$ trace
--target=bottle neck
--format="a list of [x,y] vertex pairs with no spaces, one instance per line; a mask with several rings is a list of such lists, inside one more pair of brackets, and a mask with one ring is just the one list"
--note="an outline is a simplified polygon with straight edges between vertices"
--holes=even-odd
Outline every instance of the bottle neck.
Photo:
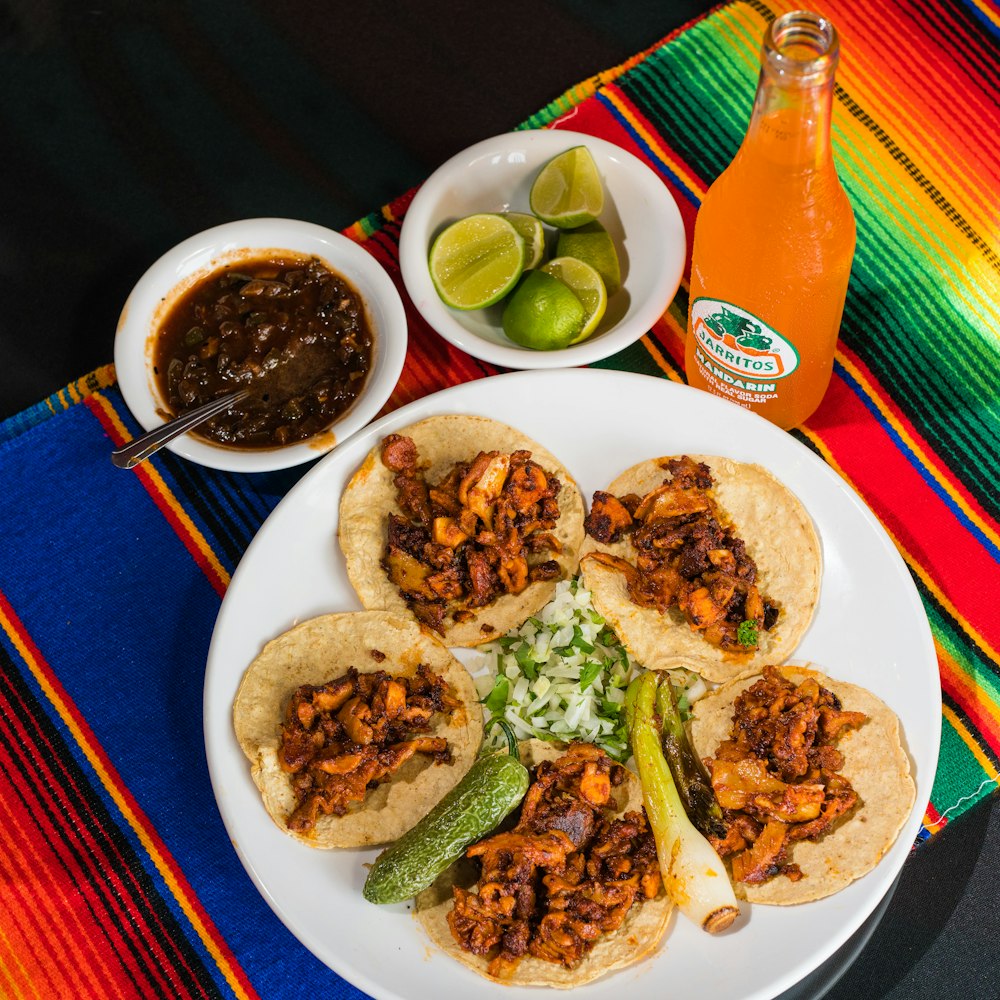
[[768,28],[763,44],[761,70],[753,112],[740,155],[761,159],[772,165],[796,171],[811,172],[832,166],[831,123],[835,73],[839,55],[839,46],[833,25],[824,18],[806,11],[796,11],[776,19]]

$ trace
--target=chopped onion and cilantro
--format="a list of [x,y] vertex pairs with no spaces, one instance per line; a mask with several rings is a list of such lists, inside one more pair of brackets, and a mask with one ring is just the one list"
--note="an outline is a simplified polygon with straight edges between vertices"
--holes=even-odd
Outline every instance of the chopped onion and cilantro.
[[[581,740],[595,743],[616,760],[625,762],[631,755],[624,710],[625,689],[639,669],[604,618],[593,609],[590,592],[576,578],[558,583],[553,599],[520,627],[479,649],[489,658],[489,673],[478,678],[487,719],[504,718],[519,739],[536,738],[553,741]],[[670,671],[680,710],[686,716],[691,702],[705,692],[705,684],[693,671]]]

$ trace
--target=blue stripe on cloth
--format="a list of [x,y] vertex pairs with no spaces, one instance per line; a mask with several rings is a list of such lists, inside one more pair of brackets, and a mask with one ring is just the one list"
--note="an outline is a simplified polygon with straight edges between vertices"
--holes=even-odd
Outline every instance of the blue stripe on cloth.
[[598,91],[595,96],[614,118],[628,133],[636,144],[646,155],[657,171],[668,178],[674,186],[690,203],[696,207],[700,206],[700,199],[688,188],[687,184],[666,165],[653,148],[642,136],[635,127],[612,101],[602,92]]
[[[0,521],[6,529],[0,554],[0,580],[10,603],[168,849],[256,989],[267,1000],[300,994],[300,983],[334,998],[362,996],[298,944],[266,905],[239,863],[219,816],[209,782],[202,735],[202,692],[205,661],[221,599],[136,476],[113,467],[108,458],[110,440],[86,406],[78,405],[28,429],[0,446],[10,467],[20,467],[23,474],[0,491]],[[232,509],[225,492],[238,486],[238,476],[224,490],[211,485],[213,474],[188,465],[218,507],[217,516],[228,521]],[[253,486],[257,508],[277,499],[263,484]],[[180,912],[157,874],[153,876],[174,912]],[[204,955],[200,941],[192,934],[193,945]]]
[[[1000,26],[988,16],[987,12],[980,7],[974,0],[959,0],[960,5],[966,9],[979,23],[987,32],[1000,40]],[[997,9],[996,0],[986,0],[987,4]]]

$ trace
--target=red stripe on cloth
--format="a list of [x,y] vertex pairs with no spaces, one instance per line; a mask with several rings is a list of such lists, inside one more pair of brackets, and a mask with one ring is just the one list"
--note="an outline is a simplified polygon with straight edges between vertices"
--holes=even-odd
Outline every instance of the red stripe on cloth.
[[953,471],[933,449],[929,442],[923,437],[893,399],[889,396],[865,363],[851,350],[839,341],[838,352],[862,377],[871,393],[891,415],[919,453],[915,458],[924,464],[935,478],[948,485],[968,508],[970,513],[980,520],[985,530],[1000,536],[1000,522],[984,509]]
[[950,698],[974,728],[973,737],[978,734],[996,756],[1000,756],[1000,711],[990,699],[988,693],[952,661],[944,662],[940,659],[942,690]]
[[[105,956],[119,964],[118,982],[124,987],[130,982],[169,997],[175,985],[162,972],[172,963],[147,929],[134,904],[133,895],[144,895],[122,858],[112,850],[110,837],[101,842],[90,833],[89,826],[100,824],[95,816],[84,816],[70,799],[63,777],[48,764],[58,757],[58,750],[46,740],[36,740],[37,731],[22,725],[15,712],[9,712],[0,721],[0,739],[13,753],[1,752],[9,790],[15,794],[8,802],[32,802],[37,807],[22,815],[23,823],[33,827],[33,836],[40,849],[48,851],[84,904],[93,922],[93,934],[100,939]],[[86,791],[72,786],[80,800],[86,801]],[[137,945],[138,956],[128,945],[129,941]]]
[[389,273],[391,277],[396,278],[399,272],[399,258],[398,243],[399,227],[395,222],[391,222],[371,235],[362,245]]
[[[983,46],[985,35],[964,31],[961,22],[947,13],[933,0],[898,0],[894,4],[871,6],[834,0],[827,4],[840,29],[841,23],[858,46],[875,55],[883,77],[896,88],[912,96],[907,106],[909,114],[940,105],[947,105],[950,120],[935,118],[935,131],[952,131],[957,141],[968,134],[964,129],[967,124],[979,129],[997,113],[983,97],[985,79],[982,74],[995,73],[992,56]],[[850,47],[842,49],[845,63],[853,58]],[[947,22],[948,30],[941,30],[941,22]],[[892,45],[883,44],[886,38],[892,38]],[[969,143],[958,142],[970,152]]]
[[[983,125],[991,120],[1000,125],[997,108],[983,98],[983,77],[971,70],[969,48],[980,40],[964,36],[956,20],[950,19],[948,31],[937,30],[930,22],[930,5],[923,0],[920,4],[900,3],[862,8],[852,3],[829,3],[829,13],[841,34],[845,69],[853,69],[871,89],[877,105],[867,110],[897,123],[896,128],[915,137],[919,145],[916,153],[926,158],[924,167],[939,176],[943,172],[985,211],[992,211],[988,192],[997,188],[1000,178],[995,158],[988,155],[988,140],[996,132]],[[870,44],[872,39],[894,38],[892,46]],[[976,144],[964,141],[969,132],[980,137]]]
[[982,582],[996,578],[996,563],[910,463],[880,423],[874,420],[860,397],[836,374],[820,407],[807,423],[809,430],[821,438],[833,458],[911,559],[936,581],[942,593],[990,646],[995,659],[1000,645],[1000,616],[992,589]]
[[0,814],[4,819],[5,848],[0,853],[0,878],[4,887],[3,896],[5,919],[0,927],[0,966],[23,969],[25,977],[39,994],[51,996],[80,995],[84,987],[60,941],[53,947],[51,941],[54,929],[58,932],[62,918],[48,903],[48,885],[40,884],[35,876],[36,868],[26,866],[24,857],[18,849],[24,838],[24,832],[8,811],[3,811],[4,801],[0,793]]
[[944,827],[948,823],[948,819],[940,814],[930,802],[928,802],[925,811],[925,825],[934,832],[937,832]]
[[[100,778],[105,788],[139,838],[175,898],[226,978],[239,994],[253,1000],[259,999],[247,976],[155,828],[139,805],[86,721],[44,657],[4,594],[0,591],[0,618],[34,674]],[[134,915],[134,907],[120,905],[127,901],[122,895],[118,898],[119,910]],[[23,731],[23,742],[29,746],[35,735]],[[56,749],[47,744],[47,755],[57,757]],[[62,825],[82,833],[78,823]],[[141,887],[135,885],[135,892],[142,893]],[[168,997],[178,995],[168,991]]]
[[409,342],[403,372],[391,398],[389,410],[447,387],[476,380],[499,371],[497,367],[478,361],[453,346],[437,334],[419,315],[408,298],[404,298],[409,330]]
[[[9,934],[20,926],[29,927],[34,940],[25,937],[25,949],[35,953],[38,943],[44,942],[44,954],[36,956],[39,969],[52,983],[51,996],[99,995],[99,975],[106,984],[110,979],[110,968],[95,945],[97,935],[81,921],[70,893],[51,877],[54,856],[47,849],[43,855],[36,838],[31,835],[30,812],[21,800],[9,801],[4,787],[0,793],[0,822],[6,834],[5,850],[0,853],[0,876],[3,880],[5,905],[14,918]],[[61,933],[53,935],[53,929],[60,929]]]

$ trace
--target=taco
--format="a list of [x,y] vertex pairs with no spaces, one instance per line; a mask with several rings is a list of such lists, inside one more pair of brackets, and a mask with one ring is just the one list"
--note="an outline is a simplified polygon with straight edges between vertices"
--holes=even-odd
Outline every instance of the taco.
[[[531,771],[532,781],[513,827],[483,839],[417,898],[415,915],[434,943],[447,954],[492,981],[519,986],[534,985],[570,989],[636,962],[656,949],[666,931],[672,906],[663,889],[652,833],[646,822],[639,779],[592,744],[574,743],[564,750],[536,739],[521,744],[521,758]],[[490,895],[480,898],[476,882],[489,881]]]
[[513,428],[488,418],[460,415],[431,417],[380,440],[348,483],[341,502],[338,535],[349,578],[363,606],[415,618],[451,646],[481,645],[520,624],[551,599],[557,581],[576,571],[583,534],[583,500],[569,472],[548,451]]
[[310,846],[324,849],[385,843],[399,837],[461,779],[474,760],[482,738],[482,714],[471,677],[444,645],[422,632],[416,624],[380,611],[326,615],[305,621],[269,642],[246,670],[234,702],[234,730],[270,816],[283,831]]
[[726,835],[712,841],[732,873],[736,895],[755,903],[790,905],[831,895],[872,870],[894,842],[910,812],[916,793],[897,717],[879,698],[859,686],[834,680],[806,667],[767,667],[762,675],[733,681],[694,703],[690,735],[695,752],[706,761],[726,825]]
[[762,467],[718,457],[696,455],[650,459],[627,469],[605,491],[596,492],[586,522],[587,536],[581,550],[581,570],[596,610],[606,618],[630,653],[648,669],[691,668],[710,681],[721,682],[760,670],[764,664],[787,660],[805,633],[818,603],[821,572],[821,548],[809,515],[794,494]]

